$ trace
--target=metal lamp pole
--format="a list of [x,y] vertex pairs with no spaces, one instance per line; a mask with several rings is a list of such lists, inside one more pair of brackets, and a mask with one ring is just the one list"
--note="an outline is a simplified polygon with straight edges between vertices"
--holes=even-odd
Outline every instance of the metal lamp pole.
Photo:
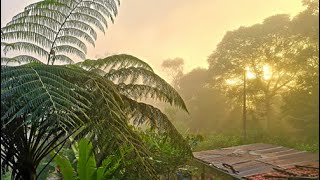
[[243,76],[244,80],[244,84],[243,85],[244,88],[243,93],[243,134],[244,142],[246,142],[247,133],[246,130],[246,70],[244,70]]

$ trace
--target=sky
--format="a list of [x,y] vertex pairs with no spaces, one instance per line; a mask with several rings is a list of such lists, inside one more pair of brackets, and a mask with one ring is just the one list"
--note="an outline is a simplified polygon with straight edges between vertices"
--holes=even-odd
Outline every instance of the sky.
[[[115,24],[109,23],[109,27],[105,34],[99,33],[95,48],[89,46],[88,51],[87,58],[100,58],[112,54],[117,54],[124,53],[133,55],[149,63],[156,70],[154,71],[166,79],[166,75],[161,68],[161,64],[163,60],[179,57],[183,58],[185,63],[185,73],[190,71],[195,68],[200,67],[206,68],[208,66],[207,61],[207,57],[211,54],[226,32],[237,29],[241,26],[250,26],[257,23],[261,23],[267,17],[277,14],[289,14],[293,16],[304,9],[300,0],[122,0],[119,9],[119,13],[115,20]],[[22,11],[25,6],[37,0],[1,0],[1,28],[16,14]]]

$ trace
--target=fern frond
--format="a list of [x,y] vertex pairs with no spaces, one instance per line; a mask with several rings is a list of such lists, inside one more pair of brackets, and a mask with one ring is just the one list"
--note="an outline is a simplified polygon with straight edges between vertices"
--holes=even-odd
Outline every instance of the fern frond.
[[[109,9],[109,12],[113,14],[115,17],[118,13],[117,4],[115,1],[116,0],[87,0],[84,2],[97,2],[101,4],[105,7]],[[118,3],[118,7],[120,4],[121,3]]]
[[60,32],[61,32],[61,35],[58,37],[67,36],[72,36],[82,38],[84,39],[92,45],[94,46],[95,42],[95,39],[94,39],[88,34],[84,31],[74,28],[70,27],[66,28],[67,27],[63,28],[62,28]]
[[49,54],[46,50],[39,46],[32,43],[26,42],[16,42],[14,43],[10,43],[9,45],[5,46],[4,50],[5,52],[10,50],[14,50],[23,51],[34,53],[44,57],[47,58]]
[[116,55],[108,56],[108,57],[96,60],[89,60],[89,59],[82,62],[77,63],[80,67],[91,70],[96,69],[106,70],[108,68],[112,69],[116,69],[128,67],[140,67],[150,71],[153,72],[153,70],[148,64],[141,60],[131,55],[123,54],[118,54],[120,55]]
[[[54,63],[55,60],[59,60],[62,58],[55,58],[57,54],[62,55],[75,54],[84,60],[87,49],[87,42],[93,45],[97,37],[96,30],[90,26],[94,26],[104,33],[108,23],[107,20],[110,18],[113,22],[113,16],[116,16],[117,12],[117,3],[113,0],[44,0],[30,5],[25,8],[24,11],[16,15],[3,29],[2,37],[4,41],[1,45],[8,46],[5,51],[23,50],[29,52],[30,56],[37,55],[43,56],[41,60]],[[15,48],[11,48],[8,44],[13,41],[23,41],[35,45],[28,47],[23,47],[29,44],[19,43]],[[39,50],[39,47],[48,52],[45,53]],[[65,61],[66,57],[61,59]]]
[[26,6],[24,10],[27,11],[33,9],[40,8],[38,9],[45,8],[53,10],[56,10],[64,13],[69,12],[70,12],[72,8],[72,4],[71,3],[75,1],[62,1],[58,0],[56,1],[52,1],[49,3],[42,1],[31,4],[27,6]]
[[167,96],[172,98],[173,100],[169,103],[179,107],[188,112],[185,104],[183,100],[179,94],[177,93],[175,89],[164,80],[153,72],[152,72],[140,67],[130,67],[128,68],[121,68],[116,70],[114,69],[110,70],[105,76],[106,78],[119,83],[123,83],[130,80],[130,84],[134,84],[135,83],[141,78],[143,82],[143,84],[153,87],[158,88],[159,90],[164,92]]
[[56,54],[58,55],[55,55],[56,60],[67,63],[67,64],[71,64],[75,62],[69,57],[65,55],[61,54]]
[[20,56],[16,56],[11,58],[5,57],[1,57],[1,63],[5,63],[16,62],[20,64],[25,62],[28,63],[34,62],[39,63],[43,63],[40,60],[34,57],[26,55],[18,55]]
[[85,22],[89,24],[91,24],[98,28],[98,29],[104,33],[105,33],[105,29],[104,27],[99,20],[94,17],[90,15],[79,12],[74,12],[76,13],[72,13],[69,17],[70,20],[78,20],[80,19]]
[[33,23],[16,23],[14,24],[13,24],[6,26],[2,28],[3,32],[21,31],[25,31],[34,32],[40,34],[45,34],[47,38],[51,40],[52,39],[54,38],[55,33],[57,33],[57,32],[49,27],[46,26],[41,24]]
[[107,24],[107,17],[106,17],[103,15],[97,10],[90,8],[91,4],[89,7],[83,6],[79,6],[75,12],[83,13],[84,14],[94,17],[99,21],[103,23],[106,28],[108,27]]
[[20,40],[24,40],[35,43],[38,45],[42,46],[44,48],[50,48],[50,46],[52,43],[52,41],[45,36],[38,33],[33,32],[29,31],[30,32],[18,31],[13,31],[9,32],[5,32],[3,36],[3,40],[14,40],[18,41]]
[[122,84],[118,84],[117,86],[121,94],[122,94],[133,99],[138,100],[143,98],[146,99],[150,98],[164,102],[172,103],[174,101],[175,97],[170,97],[170,94],[166,94],[166,92],[162,91],[161,90],[154,87],[149,86],[141,84],[130,84],[120,83]]
[[82,6],[89,7],[93,9],[95,9],[99,12],[100,12],[105,16],[111,19],[112,22],[114,22],[113,16],[111,12],[109,12],[113,10],[107,7],[109,6],[106,6],[102,3],[98,1],[85,1],[81,3]]
[[[2,67],[1,78],[1,99],[15,95],[14,99],[15,103],[11,103],[11,106],[1,118],[5,125],[10,123],[15,119],[25,114],[30,114],[28,117],[34,121],[44,118],[49,114],[59,114],[60,117],[65,117],[60,119],[60,123],[69,126],[70,122],[65,121],[66,119],[75,121],[71,124],[76,124],[82,120],[73,112],[80,112],[86,117],[84,110],[88,108],[88,101],[86,97],[87,92],[71,83],[65,80],[54,73],[59,73],[59,71],[46,71],[47,69],[42,65],[37,65],[35,66]],[[57,69],[55,66],[51,70]],[[76,99],[73,97],[81,97]],[[40,113],[42,117],[38,117]],[[73,73],[70,70],[69,73]]]
[[56,52],[74,54],[83,59],[85,58],[85,53],[77,48],[69,45],[56,45],[58,46],[54,47],[54,49]]
[[30,9],[26,10],[23,12],[16,15],[13,19],[17,19],[29,16],[36,16],[34,17],[41,16],[50,17],[60,22],[62,22],[66,17],[66,15],[60,11],[59,10],[55,10],[47,8],[33,8],[35,9]]
[[44,25],[51,28],[52,29],[56,31],[58,30],[61,25],[62,24],[58,21],[49,17],[43,16],[25,16],[27,17],[23,17],[15,19],[14,19],[8,23],[7,24],[6,26],[13,25],[19,23],[32,23]]
[[[70,28],[74,29],[81,30],[79,31],[85,32],[90,35],[93,39],[93,42],[97,39],[97,35],[94,29],[89,25],[79,20],[68,20],[65,24],[63,28],[61,29],[72,29]],[[88,39],[90,38],[85,38],[84,35],[81,34],[80,37],[84,37],[85,39],[91,43],[89,40]],[[77,36],[79,35],[74,35]],[[92,43],[93,44],[95,43]]]
[[76,45],[76,47],[80,49],[80,50],[86,54],[87,52],[87,48],[86,44],[76,37],[74,36],[69,36],[63,35],[65,36],[61,36],[56,39],[56,43],[60,45],[61,44],[69,44]]
[[20,63],[17,59],[13,58],[5,57],[1,57],[1,64],[15,63],[19,63],[20,65]]
[[160,132],[158,133],[164,134],[171,138],[174,143],[172,144],[182,147],[183,149],[188,151],[188,154],[192,155],[191,154],[190,148],[187,142],[177,130],[171,122],[168,117],[157,108],[151,105],[140,102],[138,102],[129,98],[123,97],[123,98],[126,102],[129,108],[126,112],[129,114],[134,124],[139,125],[144,124],[148,124],[152,127],[150,128],[155,128]]
[[[121,96],[118,92],[116,86],[110,81],[105,78],[94,73],[90,73],[94,78],[91,79],[84,84],[82,84],[90,89],[91,93],[95,95],[95,99],[92,99],[92,108],[88,111],[91,122],[90,127],[85,134],[94,134],[96,139],[99,141],[95,144],[95,149],[97,153],[102,153],[102,159],[104,158],[103,154],[107,155],[113,152],[114,149],[118,149],[120,145],[127,144],[132,147],[138,163],[146,174],[144,174],[152,179],[156,178],[155,177],[155,172],[150,161],[147,159],[151,156],[147,149],[142,143],[142,142],[135,132],[133,131],[127,123],[127,116],[123,110],[125,109],[125,104]],[[70,65],[77,69],[78,66]],[[108,147],[109,151],[105,149]]]

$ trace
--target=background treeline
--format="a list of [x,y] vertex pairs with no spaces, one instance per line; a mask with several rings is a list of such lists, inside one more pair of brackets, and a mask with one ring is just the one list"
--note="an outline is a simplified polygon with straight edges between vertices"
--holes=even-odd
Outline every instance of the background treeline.
[[[249,142],[264,141],[281,144],[286,143],[294,147],[318,152],[319,126],[319,16],[319,1],[306,0],[302,2],[307,8],[294,17],[284,14],[276,15],[266,18],[262,23],[253,25],[249,27],[241,27],[233,31],[228,31],[217,47],[208,57],[209,69],[197,68],[188,73],[183,74],[183,59],[179,58],[165,60],[162,65],[164,71],[168,72],[173,79],[172,83],[185,100],[190,113],[189,115],[173,108],[166,108],[166,111],[182,133],[195,133],[208,136],[212,143],[223,134],[227,136],[225,142],[236,141],[232,144],[243,143],[241,139],[242,132],[243,70],[250,69],[250,73],[254,74],[254,78],[247,78],[246,94],[247,98],[247,121]],[[221,142],[219,146],[224,146]],[[264,69],[269,68],[268,72]]]

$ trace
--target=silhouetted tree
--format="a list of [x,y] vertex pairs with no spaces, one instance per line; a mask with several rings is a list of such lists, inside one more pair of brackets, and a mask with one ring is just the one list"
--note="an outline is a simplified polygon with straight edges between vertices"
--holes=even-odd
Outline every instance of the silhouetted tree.
[[[249,97],[248,102],[255,113],[259,113],[258,110],[262,111],[256,116],[265,117],[266,127],[270,127],[270,120],[273,112],[272,108],[273,102],[275,97],[289,92],[301,83],[302,79],[307,77],[310,72],[309,68],[314,69],[318,68],[318,56],[314,55],[318,51],[319,47],[315,42],[318,37],[316,27],[318,27],[314,20],[316,15],[314,8],[308,6],[307,10],[301,13],[292,20],[286,15],[278,15],[267,18],[262,24],[257,24],[250,27],[241,27],[237,30],[229,32],[225,35],[222,41],[218,44],[217,48],[211,55],[208,60],[209,64],[209,71],[211,74],[214,86],[226,94],[235,103],[242,103],[243,85],[243,73],[248,67],[255,77],[247,81],[247,92]],[[306,32],[301,29],[302,25],[307,29],[312,30]],[[308,5],[313,5],[314,1],[308,1]]]

